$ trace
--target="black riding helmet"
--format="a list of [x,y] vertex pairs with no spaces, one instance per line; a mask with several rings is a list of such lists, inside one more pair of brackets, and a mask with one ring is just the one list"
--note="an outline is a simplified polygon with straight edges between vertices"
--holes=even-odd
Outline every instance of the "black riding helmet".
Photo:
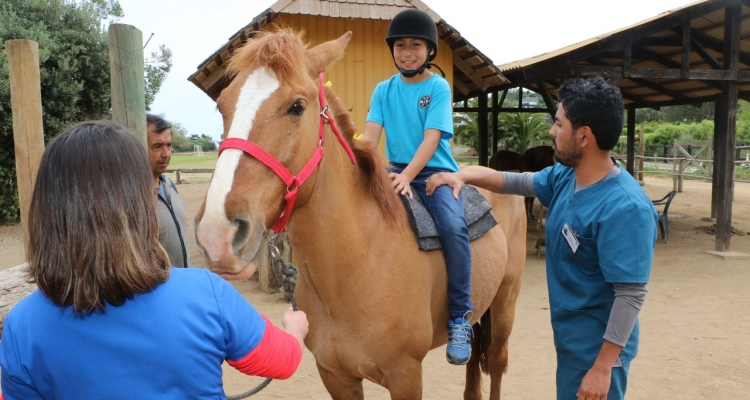
[[[402,74],[407,77],[412,77],[421,73],[430,66],[430,62],[434,59],[437,53],[437,43],[438,37],[436,24],[429,15],[425,12],[415,8],[411,8],[399,12],[392,20],[389,26],[388,33],[386,41],[390,48],[392,57],[394,56],[394,43],[396,39],[403,38],[416,38],[425,40],[428,44],[428,56],[427,61],[417,70],[406,70],[399,68]],[[434,50],[430,56],[429,52],[430,49]]]

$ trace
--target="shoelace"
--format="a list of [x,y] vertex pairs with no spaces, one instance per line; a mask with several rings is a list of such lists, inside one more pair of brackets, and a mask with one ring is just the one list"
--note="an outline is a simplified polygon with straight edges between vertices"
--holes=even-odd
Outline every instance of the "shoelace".
[[451,324],[451,329],[449,333],[451,338],[450,343],[451,346],[457,347],[465,349],[470,349],[470,338],[472,333],[472,329],[467,320],[466,322],[459,324]]

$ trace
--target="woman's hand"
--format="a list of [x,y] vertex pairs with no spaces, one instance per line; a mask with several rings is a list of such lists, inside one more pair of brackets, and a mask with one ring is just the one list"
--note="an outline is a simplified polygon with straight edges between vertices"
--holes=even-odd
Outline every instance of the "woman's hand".
[[309,325],[306,315],[303,311],[295,311],[290,307],[284,314],[282,317],[282,326],[286,332],[296,337],[300,343],[300,344],[304,349],[304,339],[308,333]]

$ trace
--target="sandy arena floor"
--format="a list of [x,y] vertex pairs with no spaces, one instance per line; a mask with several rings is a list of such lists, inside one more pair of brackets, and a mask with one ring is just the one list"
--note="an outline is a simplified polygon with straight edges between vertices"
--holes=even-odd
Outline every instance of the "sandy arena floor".
[[[639,356],[632,363],[628,399],[750,399],[750,347],[745,342],[750,331],[749,301],[746,293],[750,278],[750,258],[723,259],[703,252],[714,249],[714,236],[701,228],[711,224],[700,219],[710,215],[710,183],[701,181],[685,181],[683,192],[677,194],[670,208],[670,243],[658,240],[648,296],[640,317],[642,338]],[[544,258],[537,260],[533,244],[538,233],[530,223],[527,264],[510,345],[510,366],[503,382],[503,399],[554,399],[555,358],[549,317]],[[444,359],[444,347],[429,353],[423,364],[424,399],[455,399],[463,397],[464,368],[449,365]],[[295,399],[330,399],[319,377],[312,354],[306,351],[300,369],[290,380],[274,382],[254,398]],[[731,250],[750,254],[750,184],[737,182],[733,207],[733,225],[740,234],[732,237]],[[260,291],[257,282],[247,281],[234,284],[252,304],[274,322],[279,323],[283,311],[289,307],[280,294],[265,294]],[[19,264],[24,261],[20,226],[0,227],[0,270]],[[202,182],[177,186],[188,206],[190,223],[207,190],[207,179],[190,178]],[[262,382],[259,378],[245,377],[227,366],[225,384],[227,394],[239,394]],[[672,180],[647,177],[644,189],[652,199],[661,198],[672,190]],[[366,381],[365,390],[367,399],[389,399],[388,391]],[[199,266],[203,263],[193,246],[192,260]],[[487,378],[483,384],[487,394]]]

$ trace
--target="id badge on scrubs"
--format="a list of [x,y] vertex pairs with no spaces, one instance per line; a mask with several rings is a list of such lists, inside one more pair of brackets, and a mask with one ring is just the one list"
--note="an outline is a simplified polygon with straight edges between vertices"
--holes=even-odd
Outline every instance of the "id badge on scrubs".
[[563,227],[561,232],[567,243],[571,249],[574,254],[575,254],[580,243],[573,231],[566,222]]

